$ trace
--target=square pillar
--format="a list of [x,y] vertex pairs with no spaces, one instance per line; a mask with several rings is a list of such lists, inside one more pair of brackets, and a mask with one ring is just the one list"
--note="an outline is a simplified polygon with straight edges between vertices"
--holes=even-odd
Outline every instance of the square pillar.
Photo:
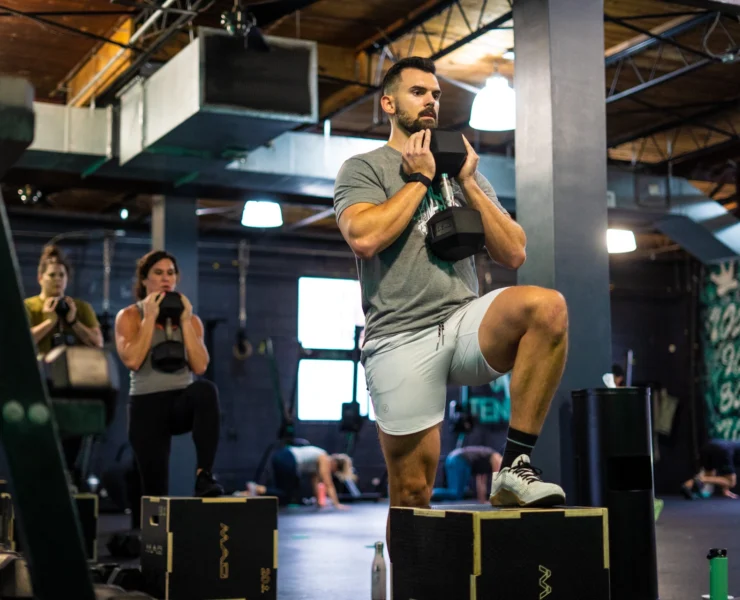
[[611,339],[608,254],[606,244],[607,217],[606,132],[603,0],[517,0],[513,3],[516,67],[515,84],[517,108],[516,151],[516,214],[528,237],[527,260],[518,273],[518,284],[553,288],[564,294],[569,310],[569,353],[562,384],[555,397],[533,456],[533,463],[542,468],[547,479],[560,482],[572,497],[573,488],[573,446],[571,426],[571,390],[589,387],[603,387],[602,375],[611,368]]

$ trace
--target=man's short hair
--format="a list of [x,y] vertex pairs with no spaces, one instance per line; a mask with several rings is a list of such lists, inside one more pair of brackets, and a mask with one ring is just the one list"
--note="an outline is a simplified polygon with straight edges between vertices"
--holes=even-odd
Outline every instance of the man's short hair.
[[391,94],[394,88],[400,79],[402,71],[406,69],[417,69],[432,74],[436,74],[436,67],[434,62],[430,59],[421,57],[414,56],[401,59],[394,64],[386,73],[382,83],[381,88],[383,94]]

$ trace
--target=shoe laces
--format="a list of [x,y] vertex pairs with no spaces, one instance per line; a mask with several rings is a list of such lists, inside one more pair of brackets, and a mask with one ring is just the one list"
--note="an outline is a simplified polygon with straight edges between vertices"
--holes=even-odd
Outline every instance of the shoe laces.
[[540,475],[542,474],[542,470],[535,467],[528,463],[522,463],[514,467],[510,470],[519,477],[528,482],[534,482],[541,481]]

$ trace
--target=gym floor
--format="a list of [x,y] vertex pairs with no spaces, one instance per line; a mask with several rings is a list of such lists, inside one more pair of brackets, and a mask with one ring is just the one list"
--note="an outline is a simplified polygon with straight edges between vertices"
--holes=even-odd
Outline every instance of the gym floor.
[[[317,515],[314,508],[295,507],[281,511],[279,519],[279,552],[278,591],[280,600],[315,600],[319,598],[370,599],[370,571],[374,542],[384,539],[387,502],[353,504],[348,512],[327,510]],[[740,596],[740,535],[740,502],[717,498],[693,502],[671,497],[665,499],[665,506],[656,526],[659,576],[660,600],[696,600],[709,591],[707,551],[713,547],[727,548],[729,560],[729,590],[731,595]],[[99,525],[99,549],[101,562],[106,560],[106,542],[111,533],[124,529],[130,517],[115,515],[101,515]]]

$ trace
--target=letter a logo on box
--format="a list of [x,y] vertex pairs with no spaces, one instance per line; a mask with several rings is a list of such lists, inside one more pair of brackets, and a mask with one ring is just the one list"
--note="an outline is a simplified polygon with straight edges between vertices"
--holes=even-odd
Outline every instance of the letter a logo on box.
[[547,582],[551,576],[551,571],[544,566],[540,565],[539,570],[542,575],[539,580],[539,584],[542,591],[539,596],[539,599],[542,600],[548,596],[552,593],[552,588]]

